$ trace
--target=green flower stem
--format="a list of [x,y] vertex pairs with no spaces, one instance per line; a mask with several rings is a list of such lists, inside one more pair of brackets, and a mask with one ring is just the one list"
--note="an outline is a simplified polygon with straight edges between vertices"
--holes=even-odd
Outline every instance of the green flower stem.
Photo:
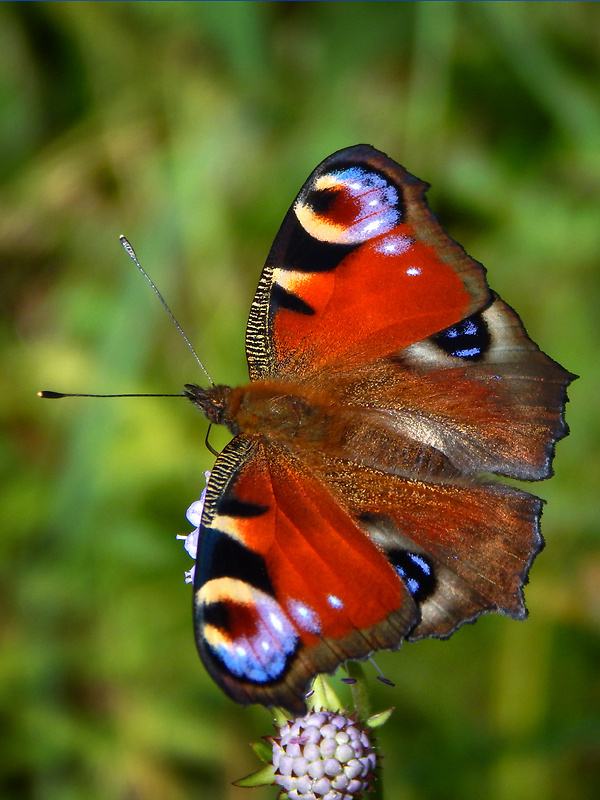
[[349,676],[354,679],[354,683],[350,684],[355,709],[358,716],[362,721],[367,721],[372,712],[372,706],[369,695],[368,683],[364,671],[362,664],[354,661],[350,661],[345,666]]

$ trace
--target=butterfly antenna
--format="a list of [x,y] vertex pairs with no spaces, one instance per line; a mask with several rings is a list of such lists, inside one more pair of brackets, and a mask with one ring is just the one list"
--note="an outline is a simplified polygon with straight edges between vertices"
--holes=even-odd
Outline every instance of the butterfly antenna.
[[183,392],[176,394],[159,394],[137,393],[103,394],[66,393],[46,390],[37,392],[37,396],[44,399],[59,399],[67,397],[82,397],[105,398],[140,397],[183,397],[187,398],[187,395]]
[[172,312],[166,302],[159,290],[140,263],[133,248],[125,236],[120,235],[120,241],[124,249],[133,261],[141,273],[155,292],[163,306],[190,350],[198,364],[212,386],[214,386],[214,382],[203,364],[190,341]]

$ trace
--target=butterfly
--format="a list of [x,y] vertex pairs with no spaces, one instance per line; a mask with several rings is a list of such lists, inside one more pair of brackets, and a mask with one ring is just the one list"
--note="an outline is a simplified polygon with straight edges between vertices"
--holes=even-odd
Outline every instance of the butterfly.
[[522,593],[532,561],[544,545],[538,528],[543,500],[491,476],[533,481],[550,477],[555,442],[569,433],[563,418],[567,386],[575,377],[544,354],[529,337],[516,313],[487,287],[485,269],[446,234],[424,200],[428,185],[372,146],[358,145],[335,152],[313,171],[285,216],[263,269],[247,323],[246,348],[250,382],[240,387],[186,385],[185,393],[212,423],[223,425],[234,435],[217,459],[205,493],[194,580],[194,613],[197,648],[204,665],[220,687],[235,701],[282,707],[295,714],[303,712],[305,695],[315,675],[334,671],[340,664],[426,637],[444,638],[485,612],[499,612],[520,620],[527,615]]

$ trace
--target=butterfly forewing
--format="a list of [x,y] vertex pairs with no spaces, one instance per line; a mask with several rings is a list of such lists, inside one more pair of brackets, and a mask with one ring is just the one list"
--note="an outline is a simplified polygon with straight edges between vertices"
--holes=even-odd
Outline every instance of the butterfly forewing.
[[267,260],[249,318],[246,346],[251,378],[300,374],[331,362],[362,363],[393,352],[445,328],[484,307],[489,297],[482,266],[446,235],[423,201],[426,185],[383,154],[370,147],[361,145],[338,152],[323,162],[309,178],[286,215]]
[[219,456],[210,483],[202,522],[195,583],[195,613],[198,649],[209,671],[232,697],[241,702],[262,702],[299,712],[312,675],[333,670],[346,659],[362,659],[375,649],[397,646],[418,620],[418,612],[409,592],[384,555],[366,536],[352,516],[336,500],[326,486],[285,454],[239,435]]

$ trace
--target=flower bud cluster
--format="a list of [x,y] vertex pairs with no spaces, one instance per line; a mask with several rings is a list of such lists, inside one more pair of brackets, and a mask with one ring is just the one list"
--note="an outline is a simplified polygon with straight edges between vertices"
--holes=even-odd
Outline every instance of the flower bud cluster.
[[376,756],[367,734],[352,717],[326,711],[310,713],[285,724],[278,730],[279,736],[273,739],[273,766],[275,770],[275,781],[287,794],[290,800],[347,800],[359,796],[374,780]]

